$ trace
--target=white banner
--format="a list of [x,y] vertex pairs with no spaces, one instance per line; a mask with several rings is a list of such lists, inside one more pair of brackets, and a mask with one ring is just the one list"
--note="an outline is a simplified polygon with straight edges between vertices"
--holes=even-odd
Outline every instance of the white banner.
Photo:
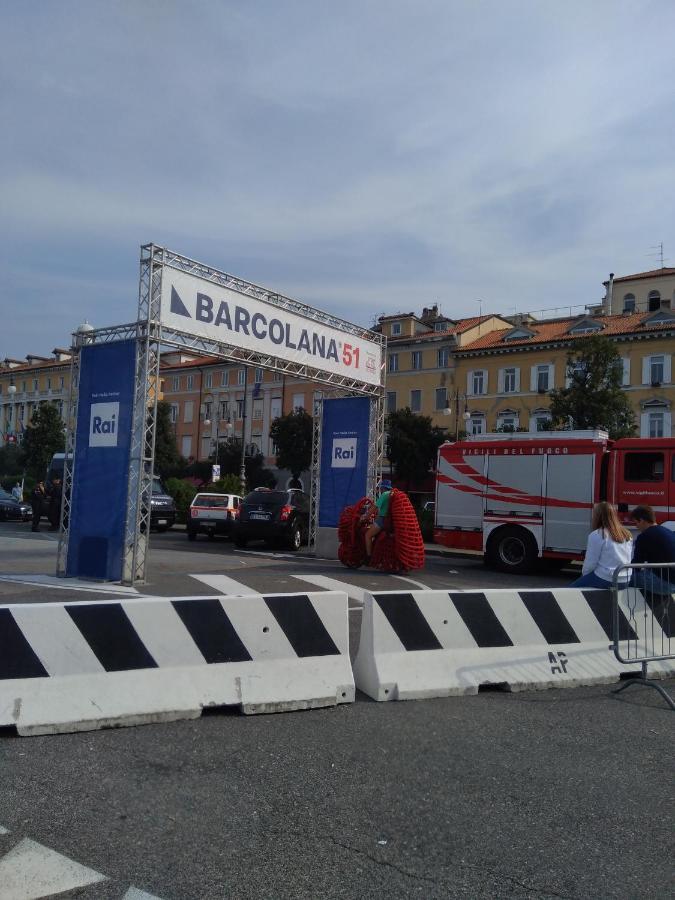
[[222,287],[193,275],[164,266],[162,281],[161,324],[170,328],[317,368],[375,385],[381,383],[381,344],[342,331],[336,327],[323,324],[297,313],[282,309],[273,304]]

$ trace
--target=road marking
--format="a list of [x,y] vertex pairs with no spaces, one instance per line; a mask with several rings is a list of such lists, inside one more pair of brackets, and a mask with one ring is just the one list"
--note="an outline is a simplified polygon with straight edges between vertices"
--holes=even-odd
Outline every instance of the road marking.
[[96,593],[137,595],[138,591],[134,588],[129,586],[115,585],[104,586],[97,582],[88,582],[77,579],[59,578],[55,576],[41,575],[21,574],[17,575],[0,575],[0,581],[10,583],[22,584],[34,586],[49,587],[57,589],[92,592]]
[[37,900],[107,880],[106,876],[82,865],[28,838],[25,838],[0,860],[0,895],[6,900]]
[[362,588],[346,582],[323,575],[304,574],[302,575],[292,575],[292,577],[302,581],[305,581],[330,591],[337,591],[346,592],[349,598],[355,601],[361,606],[364,604],[365,596],[368,592]]
[[406,577],[397,575],[398,576],[393,576],[408,583],[422,590],[430,590],[432,589],[420,582]]
[[160,900],[160,898],[132,886],[127,891],[121,900]]
[[259,595],[259,592],[226,575],[210,574],[194,574],[189,576],[217,590],[226,595],[242,596],[253,595]]
[[0,826],[0,835],[6,834],[10,833],[8,832],[10,831],[2,826]]

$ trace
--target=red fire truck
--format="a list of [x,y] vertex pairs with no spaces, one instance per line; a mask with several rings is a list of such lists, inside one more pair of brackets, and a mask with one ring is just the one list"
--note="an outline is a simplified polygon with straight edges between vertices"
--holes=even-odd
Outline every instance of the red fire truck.
[[458,442],[444,444],[439,448],[435,508],[435,542],[457,549],[481,550],[489,564],[503,571],[518,573],[533,571],[538,559],[567,560],[582,558],[590,528],[593,504],[604,499],[616,505],[623,521],[627,523],[629,510],[637,504],[649,504],[655,511],[658,521],[675,531],[675,438],[610,440],[605,431],[581,431],[475,435]]

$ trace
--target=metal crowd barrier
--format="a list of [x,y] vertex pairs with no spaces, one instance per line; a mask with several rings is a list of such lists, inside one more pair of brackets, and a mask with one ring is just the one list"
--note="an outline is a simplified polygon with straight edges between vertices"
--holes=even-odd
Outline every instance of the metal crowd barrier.
[[613,650],[618,661],[623,664],[641,663],[641,674],[628,678],[614,693],[618,693],[635,683],[655,688],[662,696],[674,711],[675,702],[663,687],[648,677],[648,663],[675,658],[675,603],[672,596],[675,591],[675,563],[661,564],[640,563],[618,567],[614,572],[612,588],[613,623]]

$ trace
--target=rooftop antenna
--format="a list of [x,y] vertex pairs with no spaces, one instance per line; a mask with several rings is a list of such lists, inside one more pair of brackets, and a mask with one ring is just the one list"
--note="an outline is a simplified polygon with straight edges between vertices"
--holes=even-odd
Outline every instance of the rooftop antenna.
[[662,270],[665,266],[665,264],[668,260],[664,258],[664,245],[662,241],[655,245],[651,246],[650,249],[657,252],[648,254],[649,257],[656,258],[660,259],[660,267]]
[[477,302],[479,305],[479,312],[478,333],[479,338],[481,334],[482,314],[482,306],[483,302],[482,299],[477,299],[473,302]]

